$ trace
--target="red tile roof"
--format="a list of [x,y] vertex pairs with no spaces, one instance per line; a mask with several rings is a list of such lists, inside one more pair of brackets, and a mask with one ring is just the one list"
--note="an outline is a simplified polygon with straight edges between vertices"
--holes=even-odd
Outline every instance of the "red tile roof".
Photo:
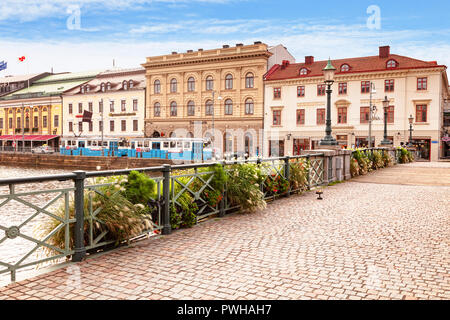
[[[336,74],[364,73],[369,72],[384,71],[388,70],[387,66],[387,62],[392,59],[398,63],[398,67],[393,70],[427,68],[439,66],[436,61],[429,62],[398,55],[392,54],[385,58],[381,58],[378,56],[374,56],[333,60],[332,61],[333,66],[337,69]],[[284,68],[279,65],[275,65],[265,76],[265,80],[279,80],[323,76],[323,70],[327,64],[327,61],[318,61],[311,64],[299,63],[291,64]],[[346,72],[341,72],[340,69],[343,64],[348,64],[350,67],[350,71]],[[308,74],[303,76],[299,74],[302,68],[308,68]]]

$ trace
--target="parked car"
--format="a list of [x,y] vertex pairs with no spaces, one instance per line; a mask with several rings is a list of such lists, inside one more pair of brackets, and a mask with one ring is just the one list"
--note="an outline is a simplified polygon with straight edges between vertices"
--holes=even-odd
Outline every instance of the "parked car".
[[40,147],[36,147],[31,150],[32,153],[40,153],[49,154],[54,153],[54,149],[48,146],[38,146]]

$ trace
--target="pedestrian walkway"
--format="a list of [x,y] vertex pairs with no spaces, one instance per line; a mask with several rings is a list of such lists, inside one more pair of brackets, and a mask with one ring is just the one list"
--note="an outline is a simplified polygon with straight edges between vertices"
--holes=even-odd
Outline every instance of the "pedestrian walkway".
[[450,299],[450,187],[448,183],[450,163],[403,165],[381,171],[324,189],[324,201],[319,201],[313,192],[280,200],[253,214],[239,214],[209,221],[193,228],[175,232],[171,235],[134,244],[76,264],[0,289],[0,299]]

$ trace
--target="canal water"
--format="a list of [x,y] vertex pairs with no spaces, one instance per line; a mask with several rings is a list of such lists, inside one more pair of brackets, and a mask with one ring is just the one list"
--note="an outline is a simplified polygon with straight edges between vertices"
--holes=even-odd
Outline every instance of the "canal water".
[[[37,244],[33,240],[37,239],[42,240],[46,236],[41,234],[44,224],[55,220],[44,213],[38,211],[36,208],[43,208],[56,197],[59,193],[41,193],[30,195],[19,195],[22,193],[27,193],[37,191],[46,191],[72,187],[74,182],[68,181],[64,182],[52,181],[51,182],[16,185],[14,191],[17,196],[10,199],[2,198],[0,200],[0,286],[8,283],[10,278],[10,272],[1,273],[8,268],[4,264],[14,265],[18,263],[23,264],[31,263],[45,256],[41,249],[36,249]],[[0,166],[0,179],[26,177],[54,174],[61,174],[71,172],[66,170],[23,168],[16,167]],[[34,272],[48,265],[43,264],[36,266],[29,266],[18,272],[18,281],[26,274],[28,278]],[[8,195],[10,192],[9,186],[0,186],[0,196]],[[62,202],[62,198],[47,208],[48,212],[53,212]],[[17,231],[21,234],[17,237]]]

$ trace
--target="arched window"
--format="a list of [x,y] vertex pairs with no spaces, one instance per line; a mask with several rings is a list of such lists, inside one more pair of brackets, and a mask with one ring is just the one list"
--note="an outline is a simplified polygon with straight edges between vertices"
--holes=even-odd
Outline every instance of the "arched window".
[[195,105],[194,101],[189,101],[187,105],[187,115],[190,116],[194,116],[195,114]]
[[340,69],[342,73],[343,72],[348,72],[350,70],[350,66],[347,64],[343,64]]
[[171,78],[170,85],[170,92],[172,93],[176,93],[177,91],[177,81],[174,77],[172,80]]
[[106,90],[109,90],[107,91],[111,90],[111,83],[109,82],[108,81]]
[[124,80],[123,83],[123,89],[126,90],[128,89],[128,84],[126,80]]
[[307,75],[308,73],[308,69],[306,68],[302,68],[299,73],[301,75]]
[[233,89],[233,76],[231,74],[227,74],[225,78],[225,89],[229,90]]
[[176,137],[176,133],[175,132],[171,132],[169,135],[170,138],[175,138]]
[[154,105],[154,117],[160,117],[161,113],[161,106],[159,102],[156,102]]
[[233,104],[231,99],[227,99],[225,102],[225,115],[232,115],[233,113]]
[[170,108],[170,115],[173,116],[177,116],[177,104],[174,100],[172,103],[171,101]]
[[134,84],[133,80],[129,80],[129,88],[133,88]]
[[86,87],[82,86],[81,86],[80,90],[81,89],[80,91],[83,95],[85,92],[85,88]]
[[85,87],[86,92],[89,92],[90,91],[90,87],[91,86],[87,85]]
[[205,115],[209,115],[209,116],[213,115],[213,104],[212,100],[207,100],[205,106]]
[[389,60],[387,63],[387,68],[396,68],[398,66],[396,61],[394,60]]
[[253,73],[247,73],[246,78],[246,88],[254,88],[254,77]]
[[187,137],[188,138],[194,138],[194,136],[192,132],[188,132]]
[[101,91],[104,92],[105,92],[105,83],[101,83]]
[[206,90],[210,91],[213,90],[214,86],[214,81],[212,76],[208,76],[206,79]]
[[195,79],[192,77],[190,77],[187,82],[188,86],[188,91],[191,92],[195,91]]
[[253,99],[249,98],[245,101],[245,114],[250,115],[254,114],[254,104]]
[[154,93],[156,94],[160,94],[161,92],[161,85],[160,80],[155,80],[154,83]]

